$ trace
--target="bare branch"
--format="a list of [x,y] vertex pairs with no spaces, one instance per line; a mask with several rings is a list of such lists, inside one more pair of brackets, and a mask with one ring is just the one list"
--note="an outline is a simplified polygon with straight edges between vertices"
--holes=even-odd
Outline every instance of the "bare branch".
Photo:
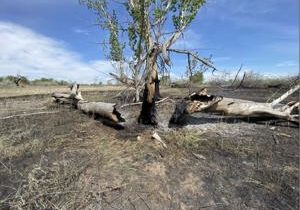
[[[122,108],[130,106],[140,105],[143,103],[141,102],[137,102],[135,103],[125,104],[119,107]],[[168,98],[170,97],[166,97],[160,100],[155,102],[157,104],[161,103],[167,100],[173,100]]]
[[242,70],[243,65],[242,63],[239,69],[236,74],[234,79],[230,86],[231,87],[233,87],[234,84],[237,79],[238,76],[241,70]]
[[194,58],[202,63],[207,66],[213,69],[213,71],[217,70],[216,68],[211,62],[204,58],[199,56],[194,53],[187,50],[173,49],[170,48],[166,50],[169,51],[182,54],[187,54],[187,55],[189,54],[194,57]]
[[235,89],[235,90],[240,88],[243,84],[244,81],[246,77],[246,72],[244,72],[244,74],[240,83]]
[[297,84],[296,86],[290,89],[284,94],[278,98],[274,100],[271,104],[272,107],[276,106],[278,104],[292,94],[300,89],[300,84]]
[[126,77],[128,76],[122,75],[120,76],[113,73],[109,73],[113,78],[122,83],[129,86],[135,87],[135,83],[133,79]]

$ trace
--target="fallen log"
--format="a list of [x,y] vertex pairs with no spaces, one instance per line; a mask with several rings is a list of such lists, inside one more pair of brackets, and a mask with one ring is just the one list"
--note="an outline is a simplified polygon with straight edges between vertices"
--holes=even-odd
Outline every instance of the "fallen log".
[[118,112],[116,108],[116,104],[112,103],[96,102],[89,102],[83,99],[79,90],[79,85],[75,84],[71,86],[71,92],[70,94],[60,93],[53,93],[52,96],[54,102],[61,104],[70,104],[70,105],[86,114],[91,115],[95,118],[106,118],[104,119],[109,120],[112,122],[111,126],[112,124],[126,121],[122,117],[120,112]]
[[300,89],[300,84],[297,84],[297,85],[290,89],[284,94],[278,98],[276,99],[272,102],[271,101],[271,106],[274,107],[278,104],[284,100],[289,96]]
[[185,115],[203,111],[208,112],[215,113],[219,113],[223,115],[227,115],[236,117],[259,118],[269,119],[270,118],[281,119],[299,124],[299,114],[293,114],[294,110],[299,107],[299,102],[290,103],[284,106],[278,106],[279,101],[282,101],[283,98],[286,98],[297,90],[299,89],[299,85],[297,85],[282,96],[275,100],[271,103],[261,103],[252,101],[230,98],[224,98],[220,96],[208,95],[207,93],[207,89],[203,89],[198,93],[193,93],[182,101],[177,104],[174,112],[171,118],[170,123],[181,123]]
[[77,108],[87,114],[93,115],[95,117],[102,117],[110,120],[117,123],[120,122],[124,122],[124,120],[121,116],[121,115],[116,109],[116,104],[111,103],[97,102],[80,102],[77,104]]

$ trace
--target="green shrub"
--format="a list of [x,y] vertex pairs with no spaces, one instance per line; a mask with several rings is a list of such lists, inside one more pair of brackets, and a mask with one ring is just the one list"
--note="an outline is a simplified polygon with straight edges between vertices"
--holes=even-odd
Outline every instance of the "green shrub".
[[190,81],[195,84],[203,84],[204,77],[203,76],[203,72],[196,72],[195,74],[190,77]]
[[15,86],[17,85],[17,79],[18,80],[20,80],[20,83],[18,83],[19,84],[26,84],[26,85],[30,84],[30,82],[27,77],[23,76],[16,76],[8,75],[10,76],[0,77],[0,85],[3,86]]
[[60,85],[65,86],[69,85],[69,82],[62,80],[59,81],[52,78],[39,78],[41,79],[36,79],[32,81],[32,84],[35,85],[47,86],[51,86]]

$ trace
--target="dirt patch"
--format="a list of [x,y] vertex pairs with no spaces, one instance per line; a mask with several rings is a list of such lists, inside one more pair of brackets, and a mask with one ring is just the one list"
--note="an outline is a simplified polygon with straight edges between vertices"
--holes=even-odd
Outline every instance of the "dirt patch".
[[162,164],[164,163],[157,162],[153,162],[155,163],[150,163],[146,165],[144,170],[149,173],[154,176],[160,176],[162,178],[166,178],[166,169],[164,165]]

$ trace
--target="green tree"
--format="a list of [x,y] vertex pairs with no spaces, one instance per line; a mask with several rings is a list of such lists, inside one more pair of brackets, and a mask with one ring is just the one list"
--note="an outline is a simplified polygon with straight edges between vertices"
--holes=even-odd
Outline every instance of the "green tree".
[[[127,38],[124,38],[128,43],[132,52],[131,59],[129,65],[133,73],[132,75],[133,85],[140,85],[144,83],[144,92],[143,103],[139,121],[145,124],[157,125],[155,102],[159,95],[158,65],[157,62],[159,57],[162,57],[164,62],[170,66],[170,61],[168,53],[168,49],[178,40],[185,30],[195,18],[198,11],[205,2],[205,0],[139,0],[117,1],[95,0],[80,0],[81,3],[96,12],[99,22],[102,26],[110,31],[112,41],[110,43],[110,51],[114,58],[118,55],[119,49],[116,48],[117,53],[112,52],[112,44],[120,46],[120,43],[114,41],[119,38],[116,33],[112,35],[113,30],[122,30],[127,34]],[[111,26],[114,25],[114,20],[126,20],[123,25],[116,22],[120,26],[111,29]],[[168,23],[172,23],[173,28],[173,32],[167,33],[166,29],[170,30]],[[141,75],[145,82],[137,81],[135,79]],[[123,17],[117,17],[115,8],[119,8],[118,13]],[[120,4],[123,5],[123,10],[120,9]]]
[[198,72],[195,73],[191,76],[190,81],[195,84],[202,84],[203,82],[203,78],[204,80],[203,76],[203,72],[198,71]]

